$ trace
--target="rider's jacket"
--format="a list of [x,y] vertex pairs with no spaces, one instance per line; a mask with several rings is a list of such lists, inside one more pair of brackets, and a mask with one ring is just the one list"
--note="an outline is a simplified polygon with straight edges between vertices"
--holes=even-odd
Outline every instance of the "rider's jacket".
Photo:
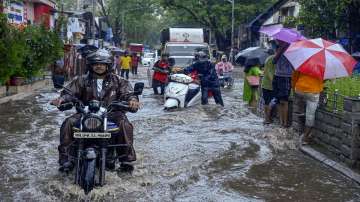
[[115,74],[109,73],[103,80],[94,78],[90,72],[88,74],[77,77],[72,80],[66,87],[67,89],[71,91],[73,95],[71,95],[65,91],[61,92],[61,97],[65,102],[69,102],[74,96],[81,101],[86,105],[89,101],[94,100],[102,101],[105,106],[109,104],[114,101],[129,101],[135,97],[137,100],[137,96],[130,95],[133,89],[130,83],[126,80]]
[[159,60],[154,65],[155,71],[153,77],[153,79],[159,81],[163,83],[167,83],[168,79],[168,73],[165,72],[170,70],[170,66],[168,62],[167,61]]

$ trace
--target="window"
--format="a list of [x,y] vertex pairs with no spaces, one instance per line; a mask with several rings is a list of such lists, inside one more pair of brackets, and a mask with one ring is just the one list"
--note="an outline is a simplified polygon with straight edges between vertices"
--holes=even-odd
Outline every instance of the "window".
[[280,14],[281,12],[281,16],[286,16],[284,17],[290,16],[294,16],[295,12],[295,6],[290,6],[292,7],[288,7],[282,8]]
[[295,11],[295,7],[293,6],[294,7],[289,7],[288,10],[288,16],[290,16],[294,17]]

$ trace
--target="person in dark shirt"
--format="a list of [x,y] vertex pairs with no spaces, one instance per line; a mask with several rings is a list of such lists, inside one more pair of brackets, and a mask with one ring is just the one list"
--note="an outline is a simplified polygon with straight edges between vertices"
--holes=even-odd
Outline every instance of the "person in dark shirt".
[[205,52],[201,51],[197,53],[199,54],[194,58],[198,58],[195,63],[194,63],[190,66],[184,69],[185,74],[189,74],[194,71],[196,71],[199,75],[202,94],[202,105],[204,105],[208,104],[208,91],[212,92],[214,99],[216,103],[222,106],[224,106],[223,100],[221,94],[220,87],[220,83],[216,72],[215,65],[209,61],[208,55]]

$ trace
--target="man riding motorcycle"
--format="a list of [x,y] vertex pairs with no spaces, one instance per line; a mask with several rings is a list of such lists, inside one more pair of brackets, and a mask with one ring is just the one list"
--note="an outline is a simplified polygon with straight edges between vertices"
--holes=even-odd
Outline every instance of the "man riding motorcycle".
[[[96,53],[90,54],[87,58],[88,74],[77,77],[66,87],[67,91],[63,91],[58,99],[52,101],[52,104],[59,106],[63,103],[70,102],[74,97],[81,101],[85,105],[92,100],[99,100],[105,107],[114,101],[128,101],[131,108],[134,109],[138,109],[140,105],[137,96],[134,96],[130,93],[134,90],[128,81],[115,74],[111,73],[111,68],[112,62],[110,56],[105,50],[98,50]],[[117,144],[129,144],[128,148],[117,149],[118,158],[122,168],[133,169],[133,166],[129,163],[136,160],[136,155],[133,146],[133,127],[123,112],[119,111],[109,113],[108,118],[118,125],[121,129],[120,133],[124,135],[117,135],[118,138],[115,140]],[[81,115],[77,113],[67,118],[63,123],[60,130],[60,144],[58,148],[59,152],[59,158],[60,170],[67,170],[73,167],[68,155],[69,147],[73,141],[73,133],[72,128],[77,122],[78,124]],[[114,167],[116,164],[112,164],[108,167]]]
[[221,95],[220,86],[219,80],[217,75],[216,72],[214,64],[210,62],[208,56],[205,52],[201,51],[197,53],[195,62],[190,66],[184,69],[185,74],[189,74],[195,71],[199,74],[202,94],[202,105],[204,105],[208,104],[208,92],[211,91],[215,100],[216,104],[218,104],[222,106],[224,106],[223,100]]

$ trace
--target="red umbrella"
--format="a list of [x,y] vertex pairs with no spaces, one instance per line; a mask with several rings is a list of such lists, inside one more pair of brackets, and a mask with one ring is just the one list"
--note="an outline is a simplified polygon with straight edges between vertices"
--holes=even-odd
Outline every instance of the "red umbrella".
[[347,53],[341,45],[324,40],[324,39],[319,38],[317,39],[305,40],[292,43],[284,54],[286,57],[296,70],[305,74],[316,77],[322,79],[330,79],[350,76],[352,73],[354,67],[357,62],[351,55]]

